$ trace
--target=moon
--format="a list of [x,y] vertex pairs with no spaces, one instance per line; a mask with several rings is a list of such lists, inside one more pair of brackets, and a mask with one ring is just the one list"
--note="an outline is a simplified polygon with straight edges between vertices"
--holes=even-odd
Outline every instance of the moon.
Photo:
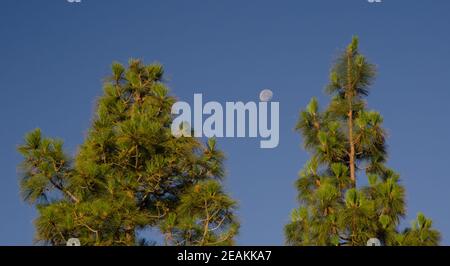
[[259,97],[262,102],[267,102],[271,100],[273,96],[273,92],[269,89],[265,89],[260,92]]

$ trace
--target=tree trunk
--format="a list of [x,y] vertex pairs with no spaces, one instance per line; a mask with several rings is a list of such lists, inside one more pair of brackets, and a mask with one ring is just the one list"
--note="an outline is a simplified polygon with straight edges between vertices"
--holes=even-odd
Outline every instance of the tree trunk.
[[352,55],[353,51],[351,49],[347,51],[347,87],[346,98],[347,96],[349,110],[348,115],[348,122],[347,120],[348,127],[349,143],[350,149],[349,154],[349,158],[350,178],[352,182],[352,186],[354,187],[356,186],[355,165],[355,148],[353,136],[353,98],[354,92],[352,74],[352,59],[353,61]]
[[350,149],[349,156],[350,174],[350,178],[352,182],[353,187],[357,186],[356,185],[355,168],[355,150],[353,138],[353,112],[354,111],[350,110],[348,116],[348,129],[349,139]]

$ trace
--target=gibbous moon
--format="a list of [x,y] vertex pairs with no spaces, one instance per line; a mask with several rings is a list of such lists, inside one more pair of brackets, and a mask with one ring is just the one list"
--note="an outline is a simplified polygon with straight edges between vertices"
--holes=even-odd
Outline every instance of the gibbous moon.
[[260,92],[259,97],[262,102],[267,102],[271,100],[273,96],[273,92],[269,89],[265,89]]

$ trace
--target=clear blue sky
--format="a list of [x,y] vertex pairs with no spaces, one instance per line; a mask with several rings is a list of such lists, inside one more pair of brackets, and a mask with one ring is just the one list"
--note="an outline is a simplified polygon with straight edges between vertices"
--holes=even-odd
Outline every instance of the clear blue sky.
[[238,244],[275,245],[283,244],[283,227],[296,203],[296,191],[293,185],[298,173],[308,156],[301,147],[301,138],[293,130],[299,110],[304,107],[312,96],[318,96],[322,104],[326,104],[324,89],[332,59],[350,40],[353,35],[359,35],[362,51],[379,67],[379,76],[369,98],[369,106],[383,113],[389,134],[390,165],[400,173],[407,190],[408,215],[407,224],[420,211],[433,218],[435,226],[443,232],[444,244],[450,244],[450,175],[447,168],[450,163],[450,32],[450,1],[383,0],[382,4],[370,4],[365,0],[293,1],[237,0],[210,1],[84,0],[79,4],[71,4],[64,0],[41,1],[3,0],[0,4],[0,88],[2,98],[0,108],[0,245],[32,245],[34,210],[19,199],[17,166],[21,159],[15,150],[26,132],[36,127],[41,127],[46,135],[59,137],[65,140],[67,151],[74,155],[77,146],[82,142],[94,110],[95,99],[102,93],[102,78],[109,74],[110,65],[113,60],[127,62],[129,58],[143,58],[147,63],[158,61],[165,64],[169,88],[181,99],[191,101],[195,92],[203,92],[205,100],[228,101],[256,101],[261,88],[272,88],[275,101],[280,101],[280,146],[271,150],[260,150],[258,140],[222,139],[218,143],[228,156],[226,188],[240,204],[241,233],[238,239]]

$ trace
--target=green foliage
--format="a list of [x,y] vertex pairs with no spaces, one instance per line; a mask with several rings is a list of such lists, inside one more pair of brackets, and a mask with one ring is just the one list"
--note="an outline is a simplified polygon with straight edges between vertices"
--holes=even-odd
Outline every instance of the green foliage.
[[61,141],[43,137],[39,128],[26,135],[24,144],[20,145],[19,152],[23,155],[21,187],[23,197],[29,204],[35,204],[38,210],[38,216],[36,220],[36,241],[53,245],[64,245],[68,238],[78,237],[83,245],[136,245],[150,243],[145,239],[140,239],[138,233],[141,229],[158,228],[166,236],[167,244],[182,245],[232,245],[239,226],[234,215],[236,204],[223,190],[221,182],[224,175],[223,164],[224,155],[217,149],[216,140],[210,139],[206,145],[194,138],[172,137],[170,125],[172,121],[171,108],[176,99],[168,94],[168,90],[162,82],[163,68],[160,64],[144,65],[138,60],[131,60],[127,69],[117,62],[112,65],[112,75],[105,84],[103,96],[98,100],[97,111],[85,140],[73,160],[64,153]]
[[[331,71],[329,85],[325,88],[331,97],[331,102],[325,110],[321,111],[317,99],[313,98],[301,114],[296,127],[303,137],[305,149],[311,153],[311,160],[305,164],[296,183],[299,194],[300,208],[293,211],[290,223],[285,226],[286,243],[290,245],[365,245],[368,239],[376,237],[385,245],[438,245],[440,240],[440,233],[432,228],[431,220],[420,214],[411,227],[399,232],[400,219],[406,215],[404,187],[400,184],[400,176],[385,165],[387,156],[385,139],[387,135],[382,127],[383,119],[379,113],[367,109],[365,99],[368,95],[375,76],[375,67],[358,51],[358,38],[353,38],[352,42],[337,60]],[[358,186],[357,181],[366,176],[368,180],[368,186]]]
[[412,222],[412,227],[407,229],[401,234],[397,236],[397,241],[398,239],[399,244],[403,245],[414,246],[420,245],[431,246],[435,245],[440,239],[440,235],[438,231],[432,229],[432,223],[431,219],[426,218],[422,213],[419,213],[416,220]]
[[215,180],[210,180],[201,182],[190,188],[189,192],[182,196],[180,200],[180,204],[177,209],[176,214],[172,216],[162,228],[162,230],[166,236],[166,241],[171,244],[180,245],[229,245],[233,244],[233,237],[236,233],[238,229],[238,224],[233,214],[236,204],[223,191],[220,183]]

